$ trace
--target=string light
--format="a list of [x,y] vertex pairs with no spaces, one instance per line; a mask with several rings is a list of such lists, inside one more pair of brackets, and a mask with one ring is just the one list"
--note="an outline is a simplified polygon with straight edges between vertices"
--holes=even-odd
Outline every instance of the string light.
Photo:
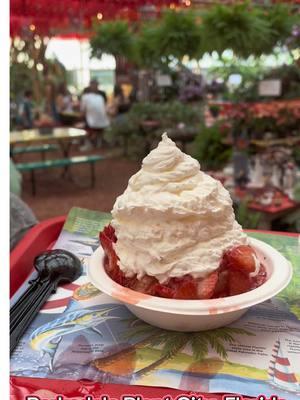
[[34,47],[37,49],[39,49],[41,46],[41,42],[42,41],[38,40],[34,43]]
[[103,14],[102,13],[98,13],[97,16],[97,17],[98,20],[102,20],[103,18]]
[[35,31],[36,28],[34,24],[31,24],[30,23],[29,28],[31,31]]
[[173,3],[171,3],[169,7],[170,9],[174,10],[176,7],[177,6]]
[[25,60],[25,56],[24,52],[20,52],[17,56],[17,62],[19,63],[23,63]]
[[185,3],[185,4],[188,8],[191,4],[191,1],[190,0],[186,0]]

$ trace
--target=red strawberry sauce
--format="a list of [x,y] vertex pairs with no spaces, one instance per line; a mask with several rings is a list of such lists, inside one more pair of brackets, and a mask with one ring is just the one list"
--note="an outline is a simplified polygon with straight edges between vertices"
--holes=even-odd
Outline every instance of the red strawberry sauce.
[[170,278],[166,283],[162,284],[155,278],[147,275],[140,279],[135,276],[131,277],[126,277],[118,265],[118,257],[112,245],[117,241],[114,229],[111,225],[107,225],[99,235],[100,241],[106,255],[104,265],[106,271],[110,278],[119,284],[130,289],[154,296],[175,299],[206,299],[227,297],[244,293],[254,289],[263,284],[267,280],[265,267],[261,264],[258,273],[254,278],[249,275],[255,271],[255,252],[250,246],[244,245],[238,246],[225,252],[219,269],[204,278],[194,278],[190,275],[186,275],[180,278]]

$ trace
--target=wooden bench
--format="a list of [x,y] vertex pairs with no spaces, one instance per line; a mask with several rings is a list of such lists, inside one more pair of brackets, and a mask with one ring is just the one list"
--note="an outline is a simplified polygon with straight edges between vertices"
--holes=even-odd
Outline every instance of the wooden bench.
[[91,168],[91,187],[93,188],[95,185],[95,163],[104,159],[104,157],[99,155],[90,155],[86,156],[79,156],[73,157],[66,159],[58,159],[41,161],[37,162],[19,163],[16,164],[16,168],[21,172],[31,172],[31,178],[32,194],[34,195],[36,194],[36,190],[35,171],[37,170],[62,167],[67,168],[73,165],[84,164],[90,164]]
[[57,151],[61,148],[57,145],[53,144],[43,144],[45,145],[19,146],[15,147],[11,149],[11,156],[13,157],[17,155],[24,154],[37,153],[41,153],[42,159],[43,160],[45,160],[45,153],[53,151]]

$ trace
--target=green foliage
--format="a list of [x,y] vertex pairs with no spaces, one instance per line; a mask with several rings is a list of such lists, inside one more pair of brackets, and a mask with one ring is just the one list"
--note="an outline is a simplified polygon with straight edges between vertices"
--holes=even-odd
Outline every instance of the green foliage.
[[133,119],[139,123],[146,120],[154,120],[159,122],[161,127],[173,127],[179,123],[186,123],[190,125],[200,123],[199,110],[199,106],[198,104],[194,106],[190,105],[184,104],[178,101],[174,101],[172,102],[155,103],[153,102],[143,102],[134,104],[130,111],[130,115]]
[[[143,346],[161,346],[161,357],[145,367],[134,373],[135,377],[149,374],[159,367],[168,360],[174,357],[189,344],[192,346],[192,356],[196,362],[202,362],[207,356],[210,347],[212,349],[219,355],[221,359],[227,359],[227,354],[224,343],[233,343],[237,341],[234,335],[239,335],[256,336],[252,333],[241,328],[229,327],[225,327],[217,329],[198,332],[193,332],[189,333],[183,332],[174,332],[152,327],[150,329],[151,334],[148,341],[143,340],[143,342],[139,341],[134,346],[138,347]],[[130,338],[136,337],[140,337],[141,332],[146,333],[148,325],[142,322],[135,328],[131,328]],[[121,352],[114,355],[115,359],[122,353],[122,349]],[[146,329],[141,329],[144,324]]]
[[251,54],[260,55],[264,49],[257,46],[266,46],[270,36],[270,27],[267,21],[263,16],[261,9],[253,7],[250,7],[247,2],[242,4],[237,4],[228,6],[224,5],[217,5],[211,8],[203,14],[202,27],[202,32],[206,46],[205,50],[209,52],[216,51],[221,55],[225,49],[232,49],[236,55],[246,58]]
[[236,56],[246,58],[252,55],[257,56],[271,53],[276,45],[283,44],[290,33],[297,18],[291,14],[291,8],[287,5],[275,5],[267,9],[244,2],[239,4],[229,5],[217,5],[200,14],[201,23],[198,23],[198,17],[197,13],[185,10],[180,12],[170,10],[164,13],[159,21],[144,22],[140,27],[138,32],[134,32],[125,21],[97,22],[93,25],[95,33],[91,40],[92,55],[100,58],[103,53],[126,57],[142,67],[155,68],[161,65],[168,64],[175,59],[181,61],[184,56],[198,59],[206,52],[216,51],[221,55],[226,49],[232,49]]
[[233,60],[227,60],[222,56],[222,65],[212,68],[210,72],[213,76],[217,76],[223,78],[224,82],[227,82],[231,74],[236,74],[240,75],[242,80],[240,85],[233,90],[229,92],[229,91],[223,94],[224,99],[234,101],[241,101],[258,100],[258,93],[256,82],[263,77],[264,73],[266,72],[266,68],[263,64],[260,59],[255,59],[250,62],[245,63],[245,61],[234,58]]
[[[45,84],[45,79],[42,71],[34,70],[25,63],[12,62],[10,66],[10,97],[15,100],[27,90],[33,90],[33,94],[37,102],[40,100],[36,94],[34,88],[38,89],[38,93],[41,95],[43,93]],[[67,76],[67,72],[65,68],[56,58],[52,60],[44,60],[43,64],[44,68],[47,68],[50,76],[55,85],[59,84],[66,81]]]
[[268,15],[268,21],[270,25],[271,31],[271,40],[278,44],[284,44],[286,39],[288,38],[291,33],[293,25],[299,22],[299,15],[291,13],[291,9],[288,5],[284,4],[276,4],[271,6]]
[[10,96],[12,99],[16,99],[18,95],[21,95],[26,90],[32,89],[33,81],[33,77],[30,69],[23,63],[13,63],[10,67]]
[[248,207],[248,200],[246,200],[241,202],[238,206],[238,208],[236,214],[236,219],[241,226],[245,229],[257,229],[261,218],[261,214],[257,212],[250,211]]
[[210,170],[216,170],[220,169],[225,166],[230,159],[232,155],[232,148],[226,145],[222,141],[223,137],[220,131],[218,124],[211,127],[202,126],[199,133],[196,138],[194,142],[194,152],[193,156],[199,161],[203,169]]
[[[300,202],[300,185],[299,183],[295,185],[294,192],[294,199],[298,202]],[[300,234],[300,217],[298,214],[298,227],[299,227],[298,231]]]
[[134,41],[134,59],[138,66],[152,68],[159,67],[163,64],[163,60],[159,55],[157,44],[160,41],[159,36],[160,31],[156,23],[151,22],[142,26],[140,32],[135,36]]
[[169,11],[164,14],[158,29],[159,29],[158,41],[156,44],[160,56],[170,57],[174,57],[180,61],[185,55],[191,58],[199,58],[200,56],[201,32],[197,24],[195,17],[195,13],[189,12],[180,13],[173,11]]
[[219,356],[223,359],[227,359],[227,354],[226,350],[224,346],[224,342],[231,343],[237,342],[233,335],[241,335],[254,336],[254,334],[245,330],[240,328],[228,327],[224,327],[219,329],[209,330],[192,334],[191,343],[192,348],[194,357],[196,361],[202,361],[207,355],[209,346],[216,351]]
[[114,120],[111,125],[111,126],[108,130],[109,137],[110,137],[112,141],[114,138],[119,137],[125,138],[130,136],[139,134],[139,127],[133,119],[129,113],[120,121],[118,120]]
[[94,24],[94,29],[95,33],[91,40],[92,56],[100,58],[103,53],[111,54],[115,56],[124,56],[133,61],[140,66],[153,68],[164,64],[174,57],[180,60],[186,55],[192,58],[199,55],[199,46],[201,38],[200,32],[192,13],[180,13],[167,11],[159,22],[147,22],[142,25],[139,32],[135,33],[131,30],[127,22],[123,21],[103,22]]
[[164,357],[168,357],[170,358],[174,356],[189,342],[190,338],[188,333],[176,332],[168,332],[164,341],[164,344],[162,350],[161,356]]
[[143,121],[157,121],[160,132],[168,128],[174,128],[179,123],[184,123],[190,126],[199,124],[201,116],[198,105],[191,106],[177,101],[172,102],[158,103],[150,102],[142,102],[134,104],[128,113],[126,113],[121,121],[113,121],[110,128],[107,133],[108,137],[108,140],[112,141],[117,138],[128,139],[134,137],[144,137],[145,134],[141,126]]
[[223,59],[223,65],[211,69],[211,74],[215,76],[222,77],[226,83],[231,74],[238,74],[242,76],[242,81],[240,85],[232,91],[224,94],[224,99],[238,102],[243,101],[255,101],[264,99],[259,95],[258,86],[260,81],[264,79],[280,79],[281,83],[282,91],[281,95],[276,97],[282,99],[292,99],[300,97],[300,69],[296,64],[286,65],[286,64],[277,68],[266,68],[261,60],[257,59],[250,63],[245,64],[242,60],[234,60],[229,62]]
[[96,57],[101,58],[104,53],[109,54],[116,56],[123,56],[129,59],[133,57],[133,35],[126,21],[117,20],[106,22],[94,23],[94,36],[92,37],[90,42],[92,50],[92,56]]
[[193,334],[192,335],[190,341],[193,353],[193,358],[194,356],[195,361],[201,362],[204,358],[205,359],[208,353],[208,348],[209,344],[205,337],[205,336],[198,334],[199,335]]
[[156,67],[162,67],[174,59],[181,60],[185,56],[192,58],[200,58],[200,54],[201,32],[196,22],[195,15],[189,12],[181,13],[173,11],[166,11],[159,22],[148,22],[143,25],[140,30],[135,36],[135,48],[134,53],[137,64],[141,66],[146,66],[151,68]]

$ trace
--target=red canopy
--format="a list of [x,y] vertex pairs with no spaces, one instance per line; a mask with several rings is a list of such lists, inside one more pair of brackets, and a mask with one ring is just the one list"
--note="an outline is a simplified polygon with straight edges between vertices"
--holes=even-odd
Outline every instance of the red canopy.
[[89,30],[93,18],[98,18],[99,20],[126,19],[131,21],[135,21],[144,18],[155,17],[159,12],[162,7],[167,7],[174,8],[179,5],[190,4],[188,0],[149,0],[149,2],[141,0],[33,0],[11,0],[10,5],[10,26],[11,36],[22,35],[29,31],[44,35],[57,35],[70,37],[85,37],[89,36]]

